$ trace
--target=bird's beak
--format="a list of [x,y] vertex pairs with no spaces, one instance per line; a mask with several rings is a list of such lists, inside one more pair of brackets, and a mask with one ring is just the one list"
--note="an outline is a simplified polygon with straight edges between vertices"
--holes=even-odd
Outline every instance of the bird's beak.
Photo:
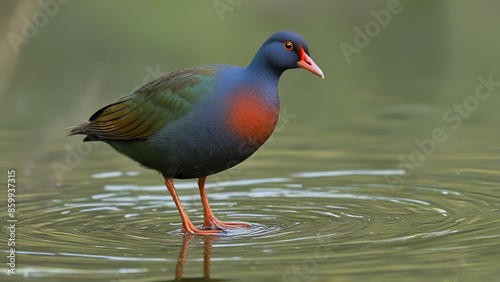
[[324,75],[322,71],[316,64],[306,53],[302,47],[300,47],[299,52],[299,54],[301,58],[297,63],[298,66],[313,73],[322,78],[324,78]]

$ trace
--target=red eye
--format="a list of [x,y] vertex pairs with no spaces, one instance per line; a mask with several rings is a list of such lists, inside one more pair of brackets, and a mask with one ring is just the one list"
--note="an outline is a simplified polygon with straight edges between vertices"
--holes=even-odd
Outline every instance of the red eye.
[[285,41],[287,42],[284,42],[284,48],[287,50],[292,50],[293,48],[293,43],[289,41]]

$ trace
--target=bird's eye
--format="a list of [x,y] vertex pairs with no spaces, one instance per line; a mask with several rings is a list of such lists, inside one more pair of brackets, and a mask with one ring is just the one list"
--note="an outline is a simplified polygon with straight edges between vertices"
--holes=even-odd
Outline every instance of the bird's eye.
[[287,50],[292,50],[293,48],[293,43],[289,41],[285,41],[287,42],[284,42],[284,48]]

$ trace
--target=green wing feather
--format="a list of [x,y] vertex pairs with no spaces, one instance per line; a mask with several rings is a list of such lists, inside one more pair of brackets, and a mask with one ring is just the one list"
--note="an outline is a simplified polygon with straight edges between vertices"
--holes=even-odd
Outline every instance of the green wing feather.
[[99,110],[90,117],[89,121],[71,128],[69,135],[80,134],[89,135],[85,140],[102,139],[129,140],[136,139],[146,139],[168,123],[181,117],[192,109],[200,94],[208,92],[213,84],[218,68],[217,66],[206,66],[175,71],[148,83],[132,93]]

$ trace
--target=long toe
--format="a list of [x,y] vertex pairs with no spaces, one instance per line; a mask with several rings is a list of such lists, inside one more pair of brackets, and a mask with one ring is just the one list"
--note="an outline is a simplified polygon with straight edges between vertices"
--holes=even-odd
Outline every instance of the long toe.
[[182,232],[189,235],[202,235],[207,236],[216,235],[220,235],[225,234],[225,231],[220,229],[216,230],[200,230],[196,228],[190,228],[188,229],[184,228],[183,227]]
[[213,217],[204,222],[203,227],[206,229],[231,229],[245,227],[252,227],[252,225],[248,223],[238,222],[224,222],[220,221],[214,217]]

